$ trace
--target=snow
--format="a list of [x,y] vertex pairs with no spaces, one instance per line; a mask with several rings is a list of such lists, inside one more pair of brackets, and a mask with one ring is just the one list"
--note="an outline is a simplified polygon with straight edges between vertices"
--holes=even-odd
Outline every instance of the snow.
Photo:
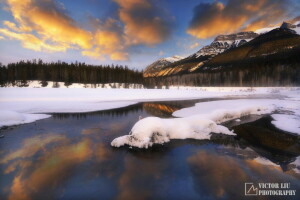
[[297,27],[292,30],[296,31],[296,32],[299,36],[300,32],[300,27]]
[[182,59],[185,58],[177,55],[174,56],[165,58],[163,59],[165,60],[172,63]]
[[[250,99],[230,100],[214,101],[198,103],[194,106],[189,108],[185,108],[174,112],[172,116],[179,117],[185,117],[193,115],[200,114],[204,117],[212,120],[218,123],[221,123],[230,120],[235,119],[252,114],[256,114],[258,115],[270,113],[274,111],[288,112],[292,114],[272,114],[273,119],[272,124],[278,128],[282,130],[300,135],[300,104],[299,100],[296,100],[287,98],[285,99]],[[291,92],[293,98],[297,92]]]
[[[48,84],[44,87],[42,87],[42,85],[41,81],[33,80],[35,81],[27,81],[27,86],[25,87],[32,88],[56,88],[54,87],[61,88],[125,88],[125,83],[115,83],[97,84],[88,84],[78,83],[74,83],[68,86],[66,86],[64,82],[59,82],[47,81]],[[21,82],[16,83],[18,84],[8,84],[4,87],[12,88],[13,87],[17,88],[22,86]],[[143,88],[143,85],[139,84],[128,84],[128,88]]]
[[224,134],[233,135],[233,133],[223,126],[217,124],[213,121],[208,119],[200,118],[197,116],[192,116],[192,117],[172,119],[163,119],[156,117],[148,117],[141,120],[136,123],[133,127],[129,135],[122,136],[115,139],[110,144],[115,147],[119,147],[126,144],[132,146],[140,148],[146,148],[150,147],[154,144],[162,144],[171,140],[169,139],[186,139],[190,138],[197,139],[209,139],[211,132]]
[[51,115],[41,114],[24,114],[12,111],[9,111],[1,110],[0,115],[0,127],[5,126],[9,126],[21,124],[29,123],[33,122],[37,120],[44,119],[50,117],[51,117]]
[[[300,119],[299,114],[300,106],[299,101],[295,100],[295,96],[299,97],[299,93],[298,89],[293,91],[285,92],[285,94],[291,94],[292,99],[287,98],[277,99],[249,99],[227,100],[223,100],[204,102],[198,103],[192,107],[182,109],[174,112],[173,116],[181,118],[167,119],[162,119],[155,117],[149,117],[139,121],[134,125],[129,135],[122,136],[117,138],[112,141],[111,145],[115,147],[126,145],[142,148],[146,148],[150,147],[154,144],[162,144],[169,141],[171,139],[185,139],[189,138],[196,139],[210,139],[210,132],[232,135],[233,133],[225,127],[219,124],[230,120],[242,118],[241,117],[253,114],[260,115],[274,112],[275,111],[287,112],[294,113],[286,116],[282,114],[278,115],[272,115],[275,121],[271,122],[277,127],[288,132],[293,132],[300,135],[299,129]],[[272,92],[280,92],[280,91],[273,89]],[[285,119],[285,123],[278,123]]]
[[294,165],[294,170],[295,172],[300,174],[300,156],[298,156],[295,161],[290,164]]
[[274,120],[272,123],[274,125],[278,128],[284,130],[288,132],[295,133],[300,135],[300,115],[296,115],[278,114],[274,114],[272,115],[271,115]]
[[262,34],[270,31],[276,28],[279,28],[279,26],[275,26],[273,27],[268,27],[259,29],[255,31],[254,32],[258,34]]
[[[88,112],[104,110],[128,106],[139,102],[171,100],[181,100],[194,99],[213,98],[233,96],[241,96],[246,97],[250,95],[267,95],[275,93],[290,96],[291,101],[298,102],[300,99],[298,88],[255,88],[239,87],[235,88],[231,87],[189,87],[171,86],[169,90],[160,89],[119,89],[97,88],[17,88],[7,87],[9,88],[0,88],[0,108],[1,114],[0,123],[0,127],[19,123],[31,122],[35,119],[37,120],[46,117],[45,115],[37,115],[40,113],[69,113]],[[9,116],[13,114],[18,120],[13,120]]]

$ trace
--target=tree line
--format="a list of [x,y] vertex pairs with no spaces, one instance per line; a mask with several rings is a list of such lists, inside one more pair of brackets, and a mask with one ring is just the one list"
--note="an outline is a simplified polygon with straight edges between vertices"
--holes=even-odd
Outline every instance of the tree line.
[[60,82],[65,82],[65,86],[71,85],[72,83],[95,84],[115,83],[136,84],[143,84],[143,77],[141,71],[129,69],[127,66],[119,65],[90,65],[82,62],[68,63],[59,61],[55,62],[43,62],[41,59],[37,60],[36,59],[32,60],[22,61],[5,65],[0,64],[0,84],[2,87],[8,84],[12,84],[13,85],[20,82],[26,86],[27,81],[40,80],[43,86],[47,86],[47,81]]
[[146,78],[145,81],[145,86],[148,88],[155,88],[153,87],[161,88],[164,86],[167,88],[172,85],[175,86],[196,86],[217,87],[221,86],[226,87],[239,87],[243,86],[247,87],[251,87],[292,86],[300,86],[300,68],[298,64],[288,65],[283,65],[279,64],[277,65],[270,65],[262,67],[258,65],[254,66],[250,68],[233,68],[225,70],[201,72],[189,74],[184,74],[173,76],[164,77]]

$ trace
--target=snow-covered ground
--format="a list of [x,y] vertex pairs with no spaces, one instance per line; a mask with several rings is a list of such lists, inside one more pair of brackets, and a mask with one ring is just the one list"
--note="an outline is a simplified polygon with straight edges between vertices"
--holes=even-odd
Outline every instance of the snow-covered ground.
[[116,83],[96,84],[92,84],[74,83],[66,86],[64,82],[60,82],[46,81],[47,85],[43,87],[42,84],[42,82],[37,80],[33,80],[35,81],[27,81],[27,82],[26,86],[22,86],[21,80],[15,84],[6,84],[5,87],[8,88],[16,88],[20,87],[35,88],[132,88],[143,88],[143,85],[139,84],[127,84],[127,85],[124,83]]
[[[300,99],[299,95],[300,91],[299,88],[249,88],[243,87],[239,88],[227,87],[219,87],[215,88],[211,87],[199,87],[195,88],[189,87],[173,87],[169,90],[147,89],[115,89],[93,88],[0,88],[0,126],[6,126],[27,123],[43,118],[50,117],[50,115],[43,115],[46,113],[64,113],[87,112],[103,110],[122,107],[144,101],[180,100],[235,96],[271,95],[275,93],[290,96],[292,100],[298,103]],[[221,102],[219,105],[222,106]]]
[[223,100],[197,103],[195,106],[179,110],[174,112],[172,116],[179,117],[174,119],[163,119],[150,117],[138,121],[133,127],[130,134],[117,138],[112,141],[111,145],[117,147],[122,146],[126,144],[140,148],[147,148],[155,143],[160,144],[167,142],[171,139],[184,139],[188,138],[199,139],[210,139],[210,132],[228,134],[234,134],[224,126],[220,125],[220,123],[239,118],[252,114],[256,114],[258,115],[270,113],[277,111],[289,114],[272,114],[273,119],[272,123],[278,128],[294,134],[300,134],[300,91],[298,90],[291,91],[285,90],[272,90],[285,95],[286,97],[278,99],[251,99]]

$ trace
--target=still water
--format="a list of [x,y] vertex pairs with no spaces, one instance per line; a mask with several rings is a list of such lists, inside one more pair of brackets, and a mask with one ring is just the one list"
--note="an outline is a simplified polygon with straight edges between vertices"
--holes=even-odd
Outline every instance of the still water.
[[171,117],[171,113],[181,108],[194,105],[195,101],[177,101],[175,102],[166,102],[140,103],[129,107],[105,111],[82,114],[54,114],[50,118],[27,124],[2,129],[0,133],[6,137],[0,139],[0,199],[20,200],[40,199],[44,200],[51,199],[126,199],[130,200],[143,199],[256,199],[252,196],[245,196],[245,183],[289,183],[292,190],[297,190],[295,196],[286,197],[274,196],[260,196],[259,199],[300,199],[300,168],[293,163],[300,154],[300,137],[284,133],[271,126],[270,117],[266,116],[259,119],[253,116],[242,119],[242,123],[233,121],[225,124],[236,131],[237,136],[213,135],[211,140],[202,141],[196,140],[174,140],[167,144],[154,146],[147,150],[125,148],[114,148],[109,145],[114,138],[128,133],[140,116],[144,117],[148,116]]

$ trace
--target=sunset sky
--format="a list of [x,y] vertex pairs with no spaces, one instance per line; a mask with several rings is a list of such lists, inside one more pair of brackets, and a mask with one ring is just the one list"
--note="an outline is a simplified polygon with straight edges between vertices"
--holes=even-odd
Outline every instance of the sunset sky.
[[271,25],[275,25],[285,20],[294,18],[300,15],[300,3],[296,0],[228,0],[220,1],[198,0],[0,0],[1,11],[0,16],[0,61],[4,64],[28,59],[41,58],[45,61],[55,61],[59,60],[70,62],[78,61],[93,64],[125,64],[132,68],[142,69],[158,58],[176,55],[186,56],[197,51],[203,46],[209,44],[217,34],[226,34],[246,30],[254,30]]

